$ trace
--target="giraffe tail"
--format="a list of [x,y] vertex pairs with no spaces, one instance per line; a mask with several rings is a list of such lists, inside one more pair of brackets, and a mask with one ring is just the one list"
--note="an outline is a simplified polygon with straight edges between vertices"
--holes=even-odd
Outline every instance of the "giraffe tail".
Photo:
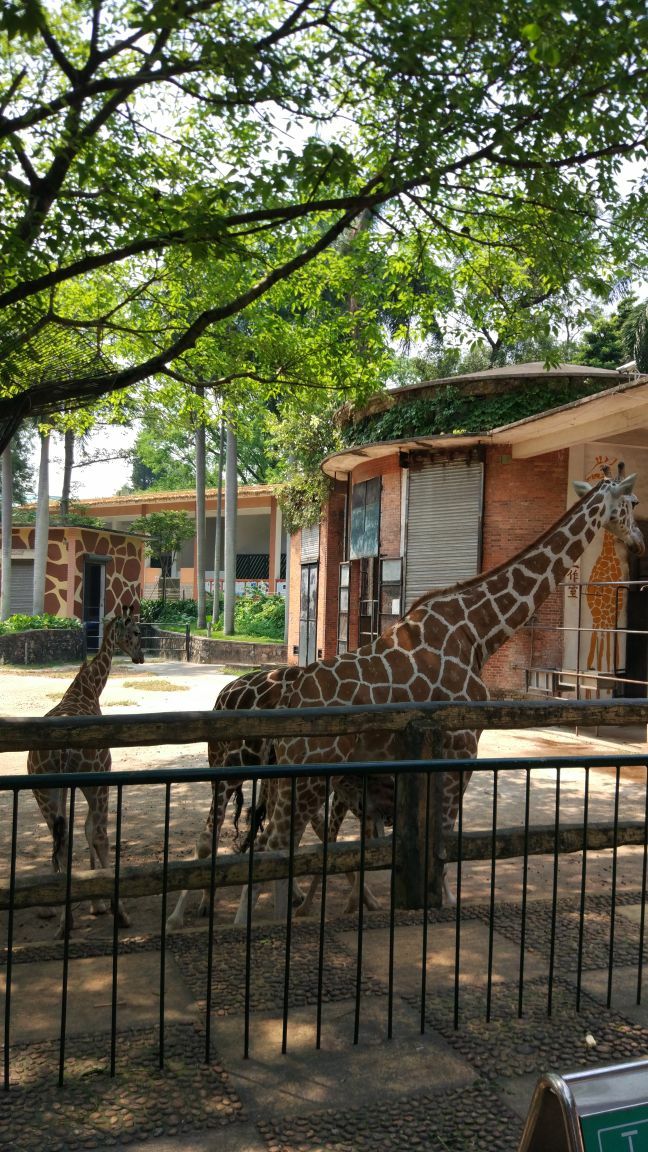
[[247,834],[240,846],[240,852],[245,853],[255,840],[258,833],[263,830],[267,812],[266,803],[262,800],[257,806],[254,813],[254,821],[252,824],[252,808],[247,809],[246,817],[249,829]]
[[55,873],[61,871],[60,865],[59,854],[62,850],[66,841],[66,820],[64,816],[60,815],[55,817],[52,825],[53,845],[52,860]]

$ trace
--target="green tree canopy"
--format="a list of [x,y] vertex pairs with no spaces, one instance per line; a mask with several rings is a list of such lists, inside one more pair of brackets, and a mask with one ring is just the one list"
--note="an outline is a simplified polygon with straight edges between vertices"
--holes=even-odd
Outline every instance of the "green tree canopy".
[[167,557],[172,561],[185,540],[190,539],[195,535],[195,522],[184,510],[166,510],[159,512],[152,512],[135,519],[129,527],[129,531],[148,536],[145,553],[150,556]]
[[[645,6],[637,0],[548,1],[531,16],[527,0],[485,0],[477,6],[454,0],[422,0],[412,8],[396,0],[266,0],[151,0],[3,0],[0,10],[0,166],[4,175],[0,215],[0,447],[28,412],[40,416],[139,383],[172,364],[183,375],[187,357],[287,280],[324,255],[368,209],[378,215],[383,233],[412,231],[412,249],[399,278],[407,284],[419,258],[428,262],[429,312],[455,269],[514,257],[522,269],[533,252],[533,293],[541,296],[584,266],[600,278],[604,262],[632,266],[642,259],[646,212],[641,188],[621,201],[616,179],[623,156],[646,156]],[[174,263],[220,264],[225,272],[214,290],[187,300],[176,325],[160,325],[150,302],[181,280],[169,272]],[[398,277],[385,293],[398,310]]]

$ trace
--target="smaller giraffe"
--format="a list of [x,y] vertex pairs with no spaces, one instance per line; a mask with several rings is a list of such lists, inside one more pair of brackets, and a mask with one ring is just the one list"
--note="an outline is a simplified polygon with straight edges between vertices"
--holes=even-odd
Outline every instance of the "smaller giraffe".
[[[100,697],[109,675],[116,646],[138,664],[143,663],[139,623],[132,606],[125,606],[123,611],[118,607],[113,618],[106,622],[101,647],[91,662],[85,660],[60,702],[48,712],[47,716],[70,716],[101,715]],[[89,749],[65,749],[33,750],[28,753],[27,769],[29,774],[111,771],[111,754],[109,748]],[[107,868],[109,863],[107,824],[109,788],[103,786],[81,788],[88,805],[85,832],[90,854],[90,867]],[[67,788],[53,789],[33,788],[34,795],[53,838],[53,864],[55,873],[67,869]],[[121,926],[128,927],[129,919],[120,900],[117,915]],[[93,914],[103,913],[106,909],[103,902],[92,902]],[[62,937],[66,931],[66,915],[64,911],[57,936]],[[68,919],[68,928],[73,927],[71,915]]]

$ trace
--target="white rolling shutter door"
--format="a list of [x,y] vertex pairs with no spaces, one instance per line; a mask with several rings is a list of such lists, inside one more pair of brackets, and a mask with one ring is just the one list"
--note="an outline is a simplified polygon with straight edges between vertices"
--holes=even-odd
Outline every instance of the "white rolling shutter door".
[[24,560],[12,559],[11,570],[11,583],[10,610],[11,614],[23,614],[32,615],[33,608],[34,559]]
[[480,559],[480,531],[482,508],[483,465],[480,461],[468,462],[462,460],[431,463],[419,469],[411,469],[409,475],[405,588],[405,609],[428,590],[446,586],[478,574]]
[[320,526],[318,522],[316,525],[301,529],[301,559],[302,563],[308,563],[317,562],[319,558],[320,530]]

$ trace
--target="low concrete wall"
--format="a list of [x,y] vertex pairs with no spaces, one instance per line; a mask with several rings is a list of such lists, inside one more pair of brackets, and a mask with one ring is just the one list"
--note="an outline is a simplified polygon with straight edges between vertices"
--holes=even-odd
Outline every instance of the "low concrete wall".
[[[247,667],[275,666],[287,663],[287,646],[283,644],[242,642],[234,640],[215,639],[192,635],[189,641],[189,662],[201,664],[228,665]],[[167,631],[157,625],[145,623],[141,627],[145,654],[183,661],[187,659],[185,633]]]
[[44,664],[58,662],[82,662],[86,653],[85,630],[80,628],[64,629],[36,629],[0,636],[0,664]]
[[190,643],[190,658],[192,662],[203,664],[219,664],[252,666],[279,665],[287,663],[287,645],[278,643],[276,644],[264,642],[255,643],[224,639],[214,639],[192,635]]

